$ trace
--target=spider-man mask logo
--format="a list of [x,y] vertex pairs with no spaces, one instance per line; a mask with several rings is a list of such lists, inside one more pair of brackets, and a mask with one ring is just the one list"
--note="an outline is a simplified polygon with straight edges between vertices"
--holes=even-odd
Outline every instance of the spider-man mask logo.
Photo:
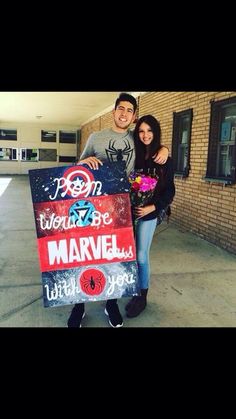
[[103,292],[106,282],[105,276],[104,276],[103,272],[97,269],[88,269],[82,273],[79,279],[81,289],[85,294],[90,295],[99,295]]
[[125,161],[126,165],[127,168],[129,164],[131,160],[133,154],[133,150],[130,145],[130,143],[126,140],[124,140],[124,146],[121,148],[117,148],[115,140],[110,140],[109,143],[109,148],[104,150],[106,150],[107,158],[109,162],[120,161]]

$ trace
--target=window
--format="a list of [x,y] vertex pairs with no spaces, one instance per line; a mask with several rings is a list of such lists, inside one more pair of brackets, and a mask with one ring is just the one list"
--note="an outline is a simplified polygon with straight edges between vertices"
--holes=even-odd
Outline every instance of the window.
[[75,158],[77,157],[69,156],[59,156],[59,162],[70,162],[75,163],[77,159]]
[[174,170],[175,174],[185,177],[189,176],[190,164],[190,152],[191,132],[193,113],[191,109],[173,114],[173,126],[172,149],[172,155],[174,166]]
[[59,131],[59,142],[62,143],[68,143],[75,144],[76,142],[76,132],[72,131]]
[[17,130],[11,130],[1,129],[0,127],[0,140],[11,140],[16,141],[17,139]]
[[39,149],[39,160],[42,161],[57,161],[57,150],[55,149]]
[[33,149],[21,148],[20,150],[21,160],[24,161],[38,161],[38,149]]
[[16,148],[0,148],[0,161],[18,160],[18,149]]
[[44,142],[56,142],[56,131],[47,131],[41,130],[41,141]]
[[236,97],[229,99],[211,103],[211,117],[209,141],[207,170],[206,179],[217,179],[226,183],[235,183],[236,178],[235,178],[236,130]]

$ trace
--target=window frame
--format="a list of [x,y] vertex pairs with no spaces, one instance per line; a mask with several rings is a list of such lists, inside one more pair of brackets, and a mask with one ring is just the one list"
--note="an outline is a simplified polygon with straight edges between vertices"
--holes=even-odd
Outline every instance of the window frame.
[[[39,160],[39,149],[37,148],[26,148],[22,147],[24,148],[20,148],[20,161],[23,162],[29,162],[33,163],[34,162],[38,162]],[[31,154],[31,156],[29,159],[29,154]]]
[[[17,141],[17,129],[10,129],[0,128],[0,140],[7,141]],[[15,136],[15,138],[12,138],[12,136]]]
[[60,155],[59,154],[59,158],[58,162],[61,163],[77,164],[76,163],[77,159],[76,156]]
[[[59,143],[64,144],[76,144],[77,142],[77,132],[73,130],[69,131],[71,130],[66,131],[64,130],[59,130]],[[74,136],[74,139],[70,138],[70,137]]]
[[[39,148],[39,161],[42,161],[47,162],[45,161],[53,162],[57,162],[57,149],[47,148]],[[52,159],[52,153],[54,158],[55,157],[56,158]],[[50,157],[51,154],[51,159]],[[49,158],[44,158],[47,157]]]
[[[210,123],[209,135],[208,144],[208,152],[206,174],[204,180],[211,182],[223,183],[227,185],[234,184],[236,183],[236,173],[235,169],[236,161],[236,135],[234,141],[235,142],[226,139],[222,141],[223,130],[222,126],[224,122],[223,117],[224,108],[231,105],[236,107],[236,96],[231,98],[225,99],[217,101],[210,101],[211,106]],[[227,155],[229,152],[231,146],[233,146],[234,153],[232,159],[231,172],[235,172],[229,176],[225,175],[219,174],[220,168],[224,160],[220,160],[220,156],[225,154],[221,150],[225,147],[227,147]],[[231,126],[230,136],[231,136],[232,128]],[[236,127],[236,121],[235,123],[235,129]]]
[[41,130],[41,142],[55,142],[53,143],[57,142],[57,131],[53,131]]
[[13,161],[17,161],[18,159],[18,148],[12,147],[0,147],[0,161],[4,161],[6,162]]
[[[172,146],[172,157],[174,166],[174,170],[175,176],[184,178],[188,177],[191,169],[190,162],[191,138],[192,134],[192,130],[193,110],[192,108],[178,112],[173,112],[173,123]],[[180,134],[184,135],[183,134],[183,130],[181,134],[181,122],[185,117],[189,117],[188,136],[186,143],[182,143],[182,139],[180,142]],[[183,149],[187,149],[186,158],[186,163],[182,170],[179,167],[179,161],[181,157],[180,152],[181,147]]]

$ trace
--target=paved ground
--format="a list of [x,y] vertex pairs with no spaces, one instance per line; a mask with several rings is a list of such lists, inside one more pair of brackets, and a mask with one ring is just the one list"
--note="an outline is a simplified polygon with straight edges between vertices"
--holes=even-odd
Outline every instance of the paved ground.
[[[151,283],[147,308],[141,315],[134,319],[126,319],[124,307],[128,300],[124,298],[118,302],[124,318],[124,327],[236,327],[236,256],[225,251],[207,242],[188,232],[182,232],[172,224],[163,223],[156,231],[151,250]],[[0,176],[0,327],[66,327],[66,321],[73,306],[65,306],[54,308],[44,308],[42,300],[42,287],[37,254],[36,235],[28,176]],[[104,311],[104,301],[86,304],[86,316],[83,322],[83,327],[109,327]],[[7,178],[11,180],[7,188],[3,191],[7,183]]]

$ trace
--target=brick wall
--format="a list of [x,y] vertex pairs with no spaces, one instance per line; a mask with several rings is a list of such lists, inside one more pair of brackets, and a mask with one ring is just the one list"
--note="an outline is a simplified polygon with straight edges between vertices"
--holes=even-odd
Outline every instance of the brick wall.
[[[179,112],[193,107],[193,113],[190,160],[191,169],[188,177],[183,179],[179,178],[175,178],[176,194],[172,207],[172,213],[171,220],[180,227],[190,231],[211,242],[216,244],[229,251],[236,253],[236,185],[231,185],[225,186],[221,184],[207,182],[202,178],[206,175],[210,120],[210,100],[221,100],[236,96],[236,92],[150,92],[139,97],[139,116],[151,113],[160,121],[162,132],[162,143],[168,146],[171,152],[173,121],[173,112]],[[85,125],[82,130],[82,145],[84,145],[88,137],[87,134],[93,131],[110,127],[112,123],[112,113],[111,112],[102,116],[97,120]]]
[[98,118],[85,125],[81,128],[81,134],[80,149],[80,153],[81,153],[83,149],[90,134],[96,131],[98,131],[102,129],[101,126],[101,122],[100,118]]

